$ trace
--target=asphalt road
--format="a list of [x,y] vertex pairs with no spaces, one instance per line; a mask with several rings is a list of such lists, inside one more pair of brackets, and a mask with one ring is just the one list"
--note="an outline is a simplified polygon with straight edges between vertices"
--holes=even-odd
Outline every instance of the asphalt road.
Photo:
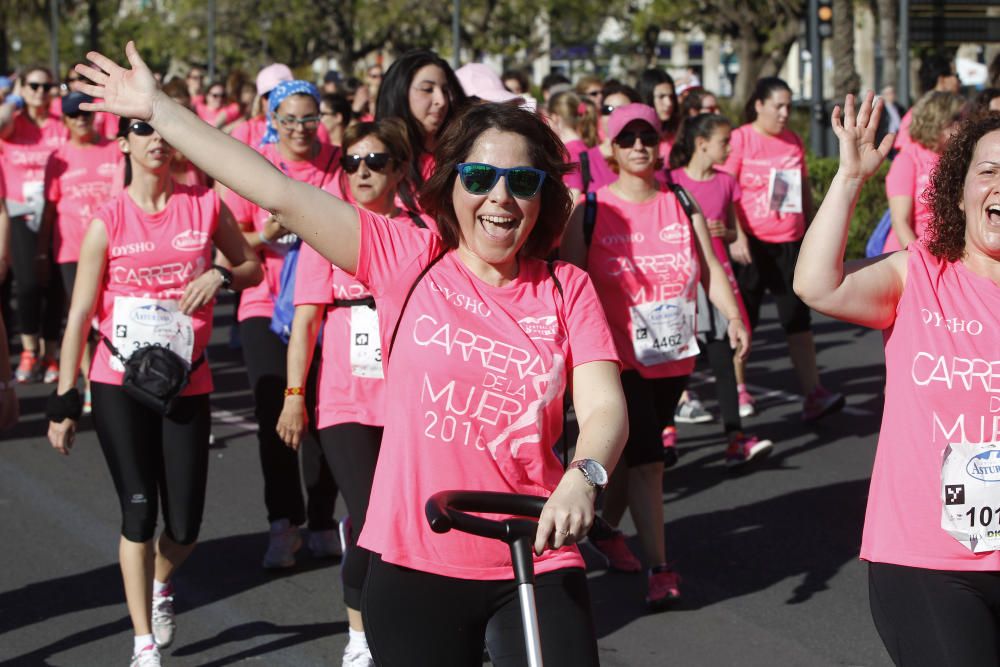
[[[758,330],[750,366],[750,382],[759,398],[760,414],[746,421],[746,428],[777,442],[771,458],[736,476],[725,469],[720,425],[679,426],[681,463],[665,475],[664,486],[668,556],[683,577],[684,600],[668,612],[650,615],[643,612],[644,576],[606,573],[586,545],[602,666],[890,666],[870,619],[865,566],[858,560],[862,521],[881,410],[882,369],[881,334],[816,317],[815,329],[824,384],[849,395],[846,411],[808,427],[800,422],[800,399],[781,333],[772,322]],[[44,397],[51,387],[23,386],[21,423],[0,440],[0,665],[78,667],[127,665],[132,641],[117,562],[119,515],[110,479],[89,421],[85,419],[71,458],[57,456],[45,440]],[[200,546],[175,579],[179,632],[163,663],[170,666],[275,665],[339,665],[347,631],[337,563],[315,560],[303,550],[296,570],[277,577],[260,569],[267,538],[261,479],[245,374],[239,354],[227,346],[231,307],[219,307],[211,353],[217,388],[212,398],[215,421],[206,513]],[[701,395],[715,408],[712,387],[700,375]]]

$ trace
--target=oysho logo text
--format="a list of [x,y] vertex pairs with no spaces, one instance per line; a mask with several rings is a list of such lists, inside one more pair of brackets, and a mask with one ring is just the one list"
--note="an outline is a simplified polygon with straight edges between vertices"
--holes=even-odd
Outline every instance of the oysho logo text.
[[156,245],[151,241],[143,241],[139,242],[131,243],[112,247],[111,252],[111,257],[118,257],[156,251]]
[[921,309],[921,317],[924,324],[936,327],[943,328],[952,333],[967,333],[974,336],[980,335],[983,330],[983,326],[981,322],[973,319],[965,320],[956,317],[946,318],[940,313],[926,309]]

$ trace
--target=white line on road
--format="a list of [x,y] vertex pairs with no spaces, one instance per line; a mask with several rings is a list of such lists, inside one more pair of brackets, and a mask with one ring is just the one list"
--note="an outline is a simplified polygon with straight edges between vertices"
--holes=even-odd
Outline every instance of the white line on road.
[[[771,389],[761,386],[748,384],[747,386],[756,400],[774,400],[787,403],[800,403],[804,400],[802,396],[793,393],[775,389]],[[873,413],[869,410],[846,405],[840,412],[855,416],[871,416]],[[705,383],[715,383],[714,375],[699,371],[691,373],[691,377]]]

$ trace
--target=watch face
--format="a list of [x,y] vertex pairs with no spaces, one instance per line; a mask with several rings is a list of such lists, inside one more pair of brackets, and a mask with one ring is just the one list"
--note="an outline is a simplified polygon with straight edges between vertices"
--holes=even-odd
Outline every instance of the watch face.
[[593,483],[602,488],[608,484],[608,476],[604,467],[596,461],[590,459],[586,459],[580,462],[582,468]]

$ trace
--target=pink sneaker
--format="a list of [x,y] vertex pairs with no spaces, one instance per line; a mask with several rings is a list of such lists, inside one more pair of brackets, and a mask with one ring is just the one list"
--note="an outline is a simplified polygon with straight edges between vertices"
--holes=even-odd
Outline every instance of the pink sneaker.
[[841,410],[845,404],[845,398],[842,394],[829,391],[820,385],[819,385],[803,400],[803,410],[802,417],[803,421],[813,421],[827,415]]
[[755,436],[745,434],[741,432],[736,432],[730,436],[730,442],[725,453],[725,459],[727,467],[735,467],[743,465],[749,462],[754,458],[767,456],[773,447],[772,440],[762,440]]
[[606,558],[609,569],[626,573],[636,573],[641,571],[642,567],[640,562],[629,548],[621,531],[615,530],[609,539],[592,539],[593,546]]
[[663,448],[664,468],[670,468],[677,464],[679,456],[676,447],[677,435],[675,426],[668,426],[663,429],[661,435]]
[[671,603],[680,599],[681,595],[679,588],[680,576],[667,565],[661,565],[651,569],[648,575],[648,590],[645,600],[647,608],[651,611],[658,611],[663,609]]
[[739,414],[741,418],[744,418],[752,416],[756,414],[755,401],[753,397],[747,389],[745,384],[741,385],[738,385],[738,396]]

